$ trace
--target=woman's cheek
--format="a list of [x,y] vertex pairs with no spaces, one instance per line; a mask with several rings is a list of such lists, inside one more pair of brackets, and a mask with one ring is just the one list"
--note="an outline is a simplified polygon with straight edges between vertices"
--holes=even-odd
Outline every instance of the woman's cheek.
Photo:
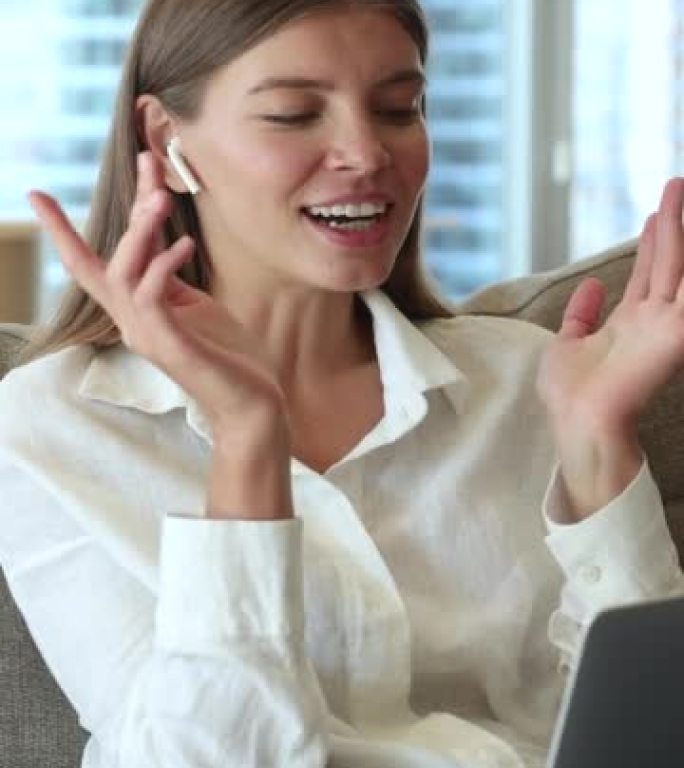
[[262,138],[260,142],[250,150],[250,161],[257,168],[271,172],[281,171],[282,173],[295,172],[300,168],[310,166],[312,158],[319,154],[316,140],[310,136],[299,135],[294,131],[283,130],[285,131],[274,131],[272,135]]
[[416,190],[420,190],[425,186],[430,168],[431,156],[429,145],[415,145],[407,149],[404,155],[403,170],[403,176]]

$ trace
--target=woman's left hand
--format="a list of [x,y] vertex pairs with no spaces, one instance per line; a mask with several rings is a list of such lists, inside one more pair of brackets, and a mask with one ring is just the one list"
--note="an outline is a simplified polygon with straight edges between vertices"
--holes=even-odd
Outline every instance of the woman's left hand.
[[545,353],[539,373],[538,386],[540,394],[549,412],[566,482],[575,493],[579,517],[594,511],[586,508],[608,502],[605,496],[619,492],[635,474],[642,460],[637,440],[637,419],[652,398],[684,367],[684,231],[682,219],[684,200],[684,178],[669,180],[664,190],[658,211],[648,218],[639,242],[637,257],[622,299],[600,327],[599,318],[605,293],[602,283],[592,278],[583,281],[572,295],[565,311],[560,331]]

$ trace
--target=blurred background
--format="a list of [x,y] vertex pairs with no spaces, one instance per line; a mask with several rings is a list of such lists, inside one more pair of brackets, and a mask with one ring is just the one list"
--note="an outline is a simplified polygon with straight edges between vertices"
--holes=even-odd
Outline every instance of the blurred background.
[[[644,219],[656,206],[664,181],[683,170],[684,0],[422,0],[433,30],[429,101],[435,160],[428,192],[426,246],[429,268],[447,295],[457,299],[492,281],[563,265],[637,234]],[[25,194],[33,186],[56,194],[77,222],[85,219],[111,111],[120,64],[142,0],[0,0],[0,105],[0,321],[44,320],[53,311],[65,279],[53,250],[35,230]]]

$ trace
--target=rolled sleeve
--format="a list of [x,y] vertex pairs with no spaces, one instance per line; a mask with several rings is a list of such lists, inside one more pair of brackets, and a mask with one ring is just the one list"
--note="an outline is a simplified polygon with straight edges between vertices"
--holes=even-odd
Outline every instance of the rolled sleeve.
[[546,542],[552,554],[565,574],[567,581],[563,596],[562,612],[584,625],[599,611],[611,606],[663,596],[682,588],[682,575],[675,546],[668,528],[659,491],[652,477],[648,464],[644,461],[638,474],[627,488],[607,505],[581,522],[568,523],[567,503],[559,467],[555,469],[544,503],[544,516],[548,531]]
[[298,520],[274,521],[232,521],[197,519],[170,516],[165,519],[161,543],[159,597],[156,618],[156,641],[162,649],[172,652],[223,657],[236,642],[265,640],[290,642],[303,635],[301,524]]

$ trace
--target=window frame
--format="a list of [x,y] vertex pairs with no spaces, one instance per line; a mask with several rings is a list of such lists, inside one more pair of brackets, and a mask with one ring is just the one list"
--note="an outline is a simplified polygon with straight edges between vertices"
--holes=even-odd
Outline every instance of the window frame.
[[507,6],[509,46],[507,88],[508,100],[507,161],[505,170],[507,181],[505,272],[510,277],[557,268],[571,262],[570,233],[572,162],[573,28],[573,0],[514,0]]

